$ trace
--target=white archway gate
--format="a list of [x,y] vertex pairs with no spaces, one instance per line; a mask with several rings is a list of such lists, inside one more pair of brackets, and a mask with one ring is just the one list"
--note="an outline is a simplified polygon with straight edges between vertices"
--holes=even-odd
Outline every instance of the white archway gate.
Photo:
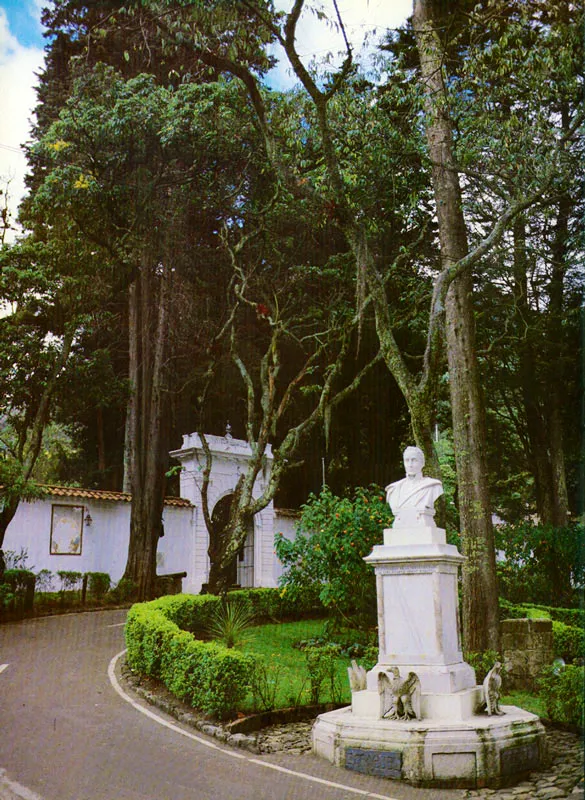
[[[209,570],[209,537],[201,509],[201,492],[205,455],[199,434],[193,433],[183,436],[183,444],[180,450],[173,451],[169,454],[181,463],[181,497],[190,500],[196,508],[190,561],[184,586],[184,591],[197,593],[208,580]],[[272,587],[276,586],[274,571],[274,509],[272,501],[265,509],[255,515],[253,525],[236,560],[236,580],[241,586]],[[253,455],[247,442],[232,438],[229,433],[224,436],[205,435],[212,457],[212,466],[208,490],[210,514],[218,507],[218,503],[233,493],[239,477]],[[269,480],[272,463],[272,452],[269,444],[266,451],[265,468],[259,475],[254,486],[254,497],[259,497]]]

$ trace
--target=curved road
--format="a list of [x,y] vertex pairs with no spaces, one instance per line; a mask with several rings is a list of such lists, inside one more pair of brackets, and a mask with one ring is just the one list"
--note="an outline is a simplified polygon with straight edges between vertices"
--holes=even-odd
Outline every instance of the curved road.
[[114,676],[115,657],[124,648],[123,627],[126,611],[115,610],[44,618],[0,626],[0,800],[200,800],[286,800],[312,798],[323,800],[349,800],[362,797],[402,800],[461,800],[464,791],[417,790],[404,784],[364,776],[339,769],[315,757],[281,754],[257,756],[225,747],[127,695]]

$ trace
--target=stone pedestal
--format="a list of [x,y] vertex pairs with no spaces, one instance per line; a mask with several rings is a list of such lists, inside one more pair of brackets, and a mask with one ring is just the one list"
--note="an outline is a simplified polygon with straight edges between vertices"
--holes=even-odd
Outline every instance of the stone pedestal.
[[[544,729],[536,716],[513,707],[506,707],[504,716],[489,716],[479,711],[483,703],[483,687],[476,685],[474,670],[462,660],[458,599],[458,569],[464,559],[455,547],[447,544],[444,530],[435,527],[429,513],[418,520],[414,511],[409,526],[404,525],[404,513],[400,527],[384,530],[384,545],[375,546],[366,560],[375,569],[377,585],[379,640],[379,661],[367,675],[365,690],[352,692],[352,707],[323,714],[317,719],[313,731],[313,749],[315,753],[340,766],[371,774],[401,779],[416,785],[435,787],[496,787],[516,782],[543,762],[545,744]],[[386,719],[383,697],[378,690],[378,673],[397,666],[402,677],[413,671],[421,681],[420,720],[397,721]]]
[[511,706],[504,706],[505,715],[497,717],[473,716],[464,721],[427,719],[405,723],[357,716],[350,707],[320,715],[313,729],[313,752],[338,766],[371,775],[405,781],[416,786],[444,788],[496,788],[523,781],[531,771],[539,768],[546,758],[546,741],[543,727],[536,716]]
[[413,670],[420,677],[423,693],[433,692],[446,693],[461,691],[475,686],[474,670],[462,660],[457,585],[458,569],[463,560],[456,547],[447,544],[444,529],[422,527],[409,529],[385,529],[384,544],[373,548],[372,552],[365,560],[374,567],[377,581],[379,647],[379,669],[373,670],[368,681],[368,689],[377,689],[377,672],[389,665],[399,666],[402,675]]
[[456,547],[446,544],[445,530],[431,527],[385,529],[383,545],[375,546],[372,552],[365,560],[374,567],[377,581],[379,656],[378,664],[368,675],[367,690],[378,693],[378,671],[397,665],[404,676],[411,670],[420,678],[423,696],[430,694],[450,694],[474,689],[476,683],[473,669],[462,660],[458,598],[458,569],[463,560]]

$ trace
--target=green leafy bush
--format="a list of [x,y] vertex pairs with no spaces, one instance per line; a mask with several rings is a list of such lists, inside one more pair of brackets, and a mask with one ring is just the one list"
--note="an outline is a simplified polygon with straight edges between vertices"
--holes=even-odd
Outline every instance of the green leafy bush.
[[53,582],[53,574],[50,570],[46,569],[41,569],[36,575],[36,592],[48,592],[51,590]]
[[282,666],[279,660],[272,656],[269,660],[257,659],[250,677],[250,684],[255,708],[260,711],[271,711],[276,707],[277,697],[281,688],[283,676]]
[[31,611],[33,607],[36,576],[31,571],[21,568],[13,568],[4,570],[3,581],[0,585],[0,610],[3,608],[12,613],[14,612],[18,614]]
[[584,728],[584,694],[585,690],[583,666],[571,665],[561,666],[554,665],[543,668],[539,682],[540,693],[545,703],[547,716],[552,721],[575,725]]
[[90,594],[100,601],[109,590],[111,585],[111,579],[109,574],[101,572],[87,572],[88,582],[88,589]]
[[297,619],[309,616],[313,617],[325,614],[324,608],[316,592],[291,592],[273,588],[256,588],[229,591],[229,599],[244,599],[248,603],[257,619],[263,621],[269,621],[291,619]]
[[83,576],[82,572],[72,571],[58,571],[57,574],[61,582],[61,591],[63,597],[67,591],[75,591],[79,589]]
[[561,658],[568,663],[581,658],[585,655],[584,643],[585,645],[584,632],[582,628],[566,625],[561,622],[553,620],[553,647],[555,657]]
[[508,601],[519,603],[540,603],[571,606],[577,604],[578,596],[585,584],[584,533],[583,525],[576,523],[562,527],[524,522],[515,525],[497,526],[495,530],[496,547],[505,553],[505,560],[498,564],[498,570],[501,592]]
[[286,569],[280,581],[284,592],[294,597],[308,595],[318,596],[325,607],[362,625],[374,624],[376,620],[376,596],[374,572],[362,559],[371,552],[373,545],[382,543],[382,530],[390,524],[391,513],[379,488],[356,489],[352,498],[338,498],[325,486],[319,496],[312,495],[303,507],[295,541],[289,541],[281,535],[276,538],[276,553]]
[[[503,659],[499,653],[493,650],[488,650],[479,652],[464,652],[464,661],[475,669],[476,683],[482,684],[487,674],[492,668],[497,660],[503,665]],[[503,678],[505,675],[505,669],[503,666],[501,672]]]
[[304,652],[309,679],[311,703],[318,704],[321,696],[324,684],[328,686],[333,702],[338,702],[342,692],[337,679],[337,660],[340,654],[337,645],[326,645],[319,647],[305,647]]
[[7,569],[4,574],[4,582],[10,586],[12,591],[16,594],[23,592],[34,585],[36,579],[34,573],[26,569],[18,568],[14,568],[12,569]]
[[125,630],[128,663],[135,670],[163,681],[170,691],[206,713],[221,718],[232,716],[245,697],[249,688],[249,678],[254,668],[255,658],[235,650],[229,649],[218,643],[197,641],[190,632],[181,630],[173,619],[190,618],[190,610],[206,607],[205,598],[186,595],[174,595],[147,603],[135,604],[129,611]]

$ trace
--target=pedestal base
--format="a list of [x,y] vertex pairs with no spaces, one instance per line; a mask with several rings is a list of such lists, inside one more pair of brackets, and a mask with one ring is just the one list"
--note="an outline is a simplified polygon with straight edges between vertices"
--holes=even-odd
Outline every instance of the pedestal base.
[[385,663],[379,663],[367,673],[367,688],[372,691],[378,691],[378,673],[392,666],[399,666],[401,676],[405,676],[411,671],[416,673],[421,682],[422,693],[448,693],[459,692],[466,689],[473,689],[476,685],[475,672],[471,666],[465,662],[461,661],[459,663],[443,665],[428,665],[408,662],[398,656],[394,662],[389,660]]
[[537,769],[546,761],[546,743],[544,729],[537,716],[512,706],[504,706],[505,715],[496,717],[478,715],[459,721],[424,719],[420,721],[399,722],[366,717],[353,713],[350,707],[320,715],[313,728],[313,752],[338,766],[367,774],[401,780],[417,786],[445,788],[495,788],[520,782],[533,770]]
[[[421,718],[425,723],[430,720],[460,721],[467,720],[473,716],[483,703],[483,691],[481,686],[456,692],[432,693],[421,693]],[[385,710],[381,707],[384,700],[377,691],[363,690],[352,693],[352,713],[357,717],[372,719],[381,719]]]

